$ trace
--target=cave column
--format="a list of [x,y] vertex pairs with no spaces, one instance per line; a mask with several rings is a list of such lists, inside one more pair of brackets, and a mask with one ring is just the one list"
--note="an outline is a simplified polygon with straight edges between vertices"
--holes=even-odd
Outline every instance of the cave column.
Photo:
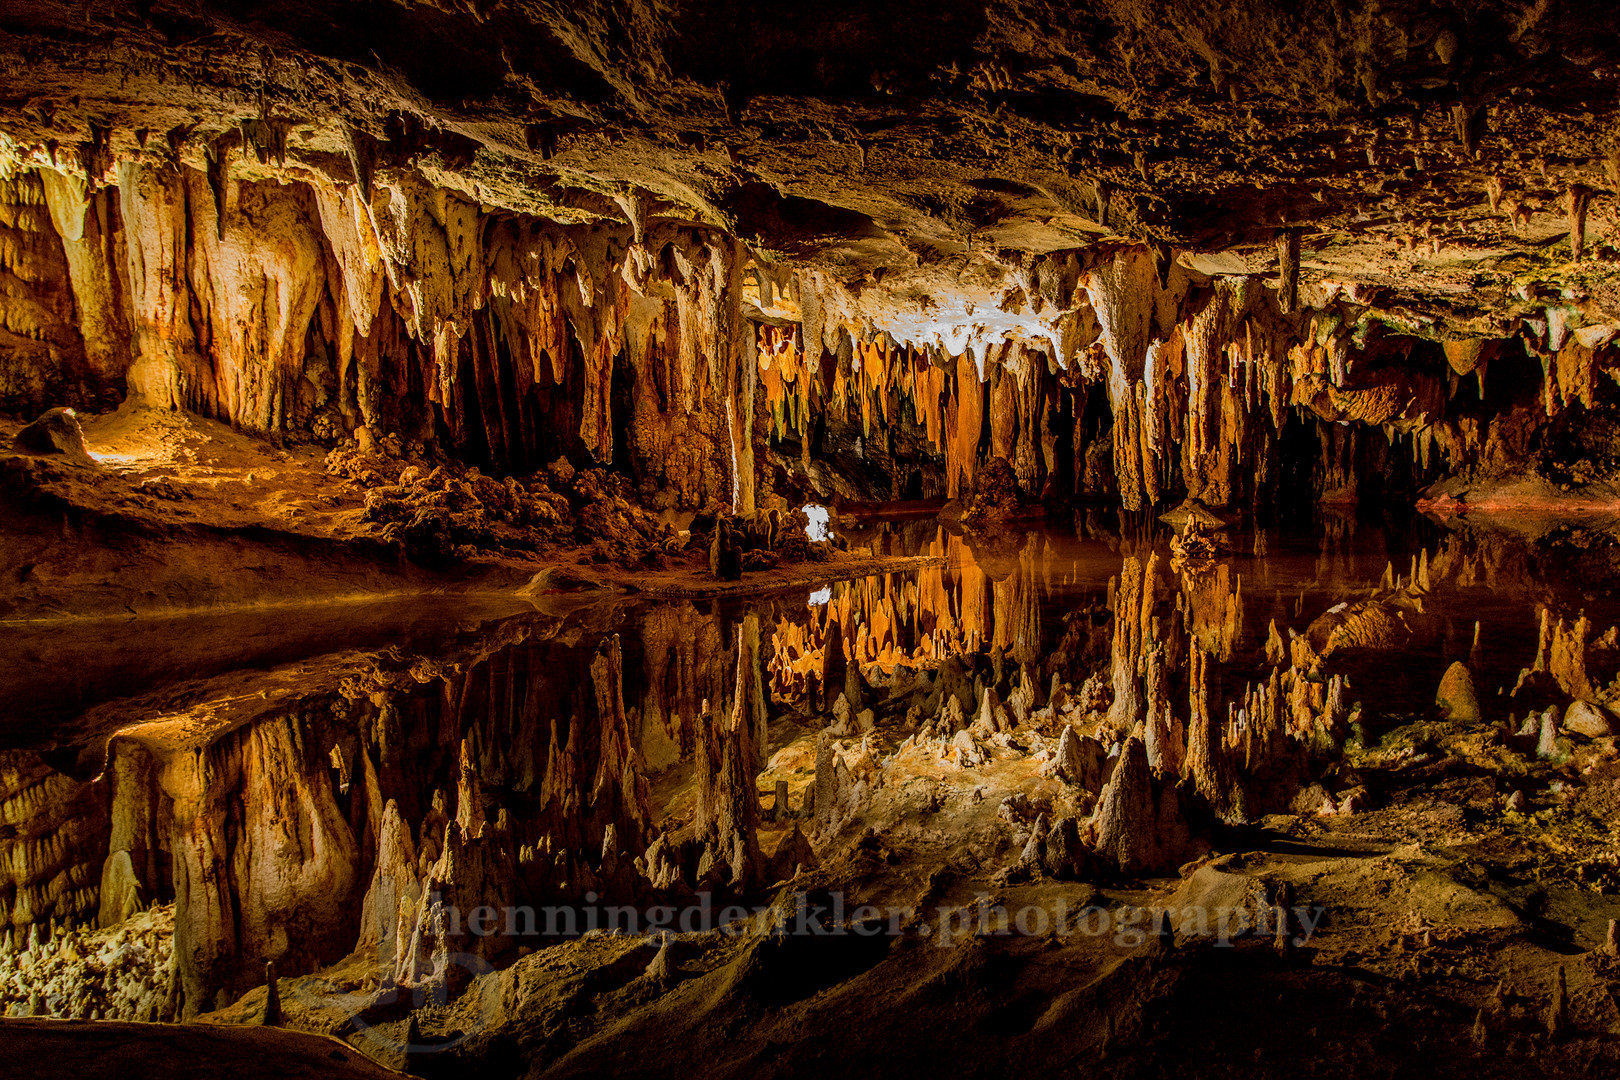
[[188,396],[188,372],[196,358],[197,347],[190,319],[190,297],[186,279],[188,226],[184,183],[179,173],[125,162],[119,164],[119,189],[126,234],[126,248],[133,335],[133,355],[127,378],[131,399],[162,408],[185,408]]
[[721,334],[724,341],[716,343],[725,349],[725,415],[732,462],[732,509],[735,514],[751,514],[757,506],[754,437],[753,432],[758,375],[757,346],[753,324],[742,315],[742,271],[745,253],[742,244],[736,241],[723,241],[728,249],[721,292]]

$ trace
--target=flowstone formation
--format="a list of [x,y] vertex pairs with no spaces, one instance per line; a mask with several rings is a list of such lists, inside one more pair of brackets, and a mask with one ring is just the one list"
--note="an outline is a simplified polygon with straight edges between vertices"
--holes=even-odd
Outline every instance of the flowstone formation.
[[1600,2],[1159,5],[1033,6],[352,3],[326,9],[163,0],[128,7],[19,0],[0,19],[0,654],[0,1056],[42,1075],[92,1053],[138,1072],[155,1059],[240,1072],[530,1076],[733,1074],[1468,1075],[1614,1071],[1620,1019],[1620,610],[1620,14]]

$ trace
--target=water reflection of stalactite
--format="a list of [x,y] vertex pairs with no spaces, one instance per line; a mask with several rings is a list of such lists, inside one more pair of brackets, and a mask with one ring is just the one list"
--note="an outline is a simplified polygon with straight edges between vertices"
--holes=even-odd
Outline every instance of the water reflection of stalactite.
[[774,653],[770,666],[772,694],[780,701],[813,702],[822,687],[836,695],[845,665],[856,664],[865,673],[936,664],[948,656],[998,649],[1023,666],[1035,666],[1042,660],[1041,598],[1060,564],[1037,544],[1025,544],[1014,559],[997,561],[1007,573],[996,581],[962,538],[940,530],[923,553],[943,557],[944,564],[831,585],[824,601],[780,617],[773,631]]
[[716,874],[723,883],[740,888],[759,883],[764,871],[758,845],[760,802],[756,785],[762,752],[768,745],[767,715],[760,661],[760,631],[758,614],[747,614],[736,627],[734,646],[734,677],[727,702],[700,715],[696,766],[697,802],[694,839],[705,847],[696,872],[700,882]]
[[[783,706],[821,711],[851,683],[887,726],[901,714],[883,709],[883,674],[963,656],[954,676],[963,693],[1009,702],[1015,668],[1035,666],[1044,706],[1017,672],[1022,713],[1078,725],[1100,756],[1140,730],[1151,769],[1190,777],[1205,800],[1233,820],[1288,805],[1307,754],[1343,741],[1357,703],[1345,675],[1356,654],[1437,653],[1443,628],[1446,655],[1510,657],[1547,694],[1608,699],[1620,633],[1596,634],[1598,611],[1548,598],[1501,613],[1481,647],[1468,597],[1534,580],[1534,558],[1472,533],[1451,534],[1386,566],[1387,539],[1357,540],[1348,529],[1327,546],[1298,549],[1291,564],[1282,541],[1264,568],[1236,556],[1196,569],[1173,570],[1161,543],[1067,545],[1045,536],[973,542],[936,530],[922,549],[940,564],[831,586],[798,610],[685,602],[621,608],[613,628],[524,624],[447,655],[382,654],[338,685],[261,706],[230,729],[167,737],[135,727],[114,742],[108,782],[69,783],[36,757],[0,759],[0,811],[20,839],[0,849],[30,863],[12,875],[11,922],[95,917],[94,883],[127,879],[144,903],[175,895],[181,1007],[193,1012],[246,987],[270,958],[289,973],[312,969],[357,944],[386,956],[397,978],[431,979],[437,950],[498,946],[436,938],[432,896],[461,905],[574,903],[591,891],[613,903],[654,903],[700,885],[750,887],[781,879],[784,856],[760,851],[783,819],[764,812],[757,786]],[[1390,710],[1394,692],[1381,682],[1366,707]],[[34,789],[59,805],[30,817]],[[1435,683],[1423,672],[1420,707],[1429,706]]]
[[656,606],[647,612],[640,624],[645,676],[641,697],[642,746],[650,764],[655,768],[692,755],[696,742],[696,721],[710,702],[719,702],[724,695],[724,669],[720,662],[724,652],[718,620],[687,601]]
[[1152,623],[1157,581],[1157,555],[1149,552],[1145,559],[1136,555],[1126,555],[1119,576],[1110,582],[1114,624],[1111,661],[1113,691],[1113,703],[1110,713],[1110,721],[1129,730],[1144,716],[1144,707],[1140,692],[1142,678],[1146,673],[1144,644],[1152,640]]
[[1234,571],[1230,563],[1223,562],[1197,571],[1189,570],[1181,572],[1181,591],[1177,599],[1178,608],[1184,611],[1187,629],[1203,650],[1224,663],[1230,662],[1241,637],[1243,625],[1242,577]]

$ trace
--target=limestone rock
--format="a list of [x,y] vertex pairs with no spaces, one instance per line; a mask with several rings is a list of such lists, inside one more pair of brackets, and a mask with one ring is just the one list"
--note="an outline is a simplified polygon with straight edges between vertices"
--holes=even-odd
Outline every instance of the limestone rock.
[[1599,706],[1585,700],[1578,700],[1571,703],[1565,712],[1562,723],[1563,728],[1590,738],[1601,738],[1616,734],[1612,716]]
[[73,409],[58,407],[49,410],[19,431],[14,440],[14,449],[24,453],[38,455],[60,455],[63,460],[73,465],[94,466],[96,461],[89,455],[81,423]]
[[1435,699],[1444,718],[1453,722],[1471,724],[1480,722],[1481,716],[1471,674],[1467,666],[1460,662],[1454,662],[1447,670],[1441,682]]
[[994,457],[977,470],[972,479],[972,487],[965,500],[961,517],[963,525],[978,526],[1016,516],[1023,509],[1023,495],[1014,469],[1004,457]]

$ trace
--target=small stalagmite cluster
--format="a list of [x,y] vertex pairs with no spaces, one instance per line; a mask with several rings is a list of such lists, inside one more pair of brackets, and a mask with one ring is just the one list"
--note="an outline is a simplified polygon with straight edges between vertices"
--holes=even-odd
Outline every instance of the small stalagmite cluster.
[[0,951],[0,971],[7,976],[0,1000],[5,1016],[157,1022],[174,1019],[172,991],[172,907],[163,906],[119,918],[113,928],[98,930],[92,926],[75,929],[34,922],[24,936],[7,929]]

